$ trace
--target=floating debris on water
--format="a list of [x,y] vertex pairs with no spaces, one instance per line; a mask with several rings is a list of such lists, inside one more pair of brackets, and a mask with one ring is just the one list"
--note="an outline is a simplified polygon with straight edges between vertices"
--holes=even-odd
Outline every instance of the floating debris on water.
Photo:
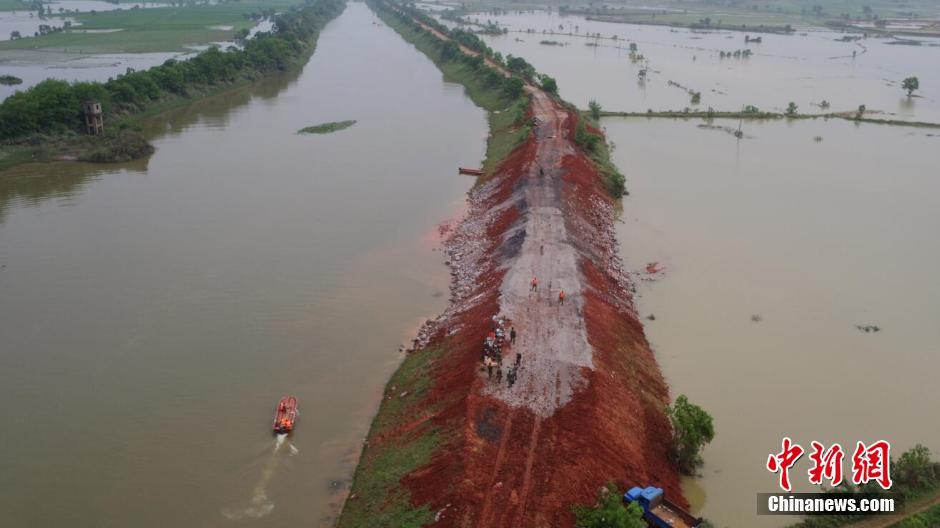
[[740,139],[741,138],[753,138],[753,136],[746,135],[738,129],[732,127],[722,126],[707,124],[700,124],[696,126],[702,129],[722,131]]

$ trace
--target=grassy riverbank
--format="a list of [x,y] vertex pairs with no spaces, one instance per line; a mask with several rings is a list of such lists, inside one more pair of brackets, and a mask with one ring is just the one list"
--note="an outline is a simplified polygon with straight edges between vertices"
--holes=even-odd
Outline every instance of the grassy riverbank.
[[414,470],[428,463],[432,455],[441,445],[443,432],[429,424],[422,424],[405,434],[390,434],[402,429],[428,411],[423,403],[430,386],[430,373],[434,366],[443,357],[446,344],[409,353],[386,385],[380,407],[368,434],[369,441],[364,445],[353,479],[351,490],[337,524],[337,528],[371,528],[376,526],[415,527],[423,526],[433,521],[433,515],[426,506],[413,506],[410,493],[400,485],[401,479]]
[[[23,92],[17,92],[0,104],[0,138],[6,142],[0,149],[0,169],[25,161],[80,160],[101,162],[124,161],[148,155],[152,149],[135,130],[140,120],[201,98],[243,86],[267,75],[293,70],[303,65],[314,51],[319,33],[323,26],[341,13],[345,4],[342,0],[313,0],[301,8],[295,9],[277,18],[281,29],[273,34],[262,34],[247,41],[243,50],[222,51],[211,49],[187,61],[171,61],[145,71],[132,72],[104,83],[45,81]],[[95,137],[85,136],[81,105],[87,99],[99,101],[103,110],[106,133]]]

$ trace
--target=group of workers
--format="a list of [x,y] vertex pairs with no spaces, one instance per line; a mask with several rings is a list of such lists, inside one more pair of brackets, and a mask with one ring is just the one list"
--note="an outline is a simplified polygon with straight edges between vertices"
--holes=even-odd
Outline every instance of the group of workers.
[[[503,348],[506,343],[507,335],[504,319],[493,316],[493,328],[484,341],[482,358],[483,366],[487,372],[487,376],[490,381],[494,378],[494,369],[496,383],[501,385],[503,376]],[[514,364],[506,369],[506,376],[508,387],[512,387],[517,379],[517,373],[521,363],[521,354],[516,352]],[[508,332],[508,340],[510,346],[515,344],[517,332],[511,325]]]
[[[488,379],[493,380],[495,374],[496,384],[501,384],[504,376],[503,357],[503,348],[508,338],[509,347],[515,344],[517,333],[514,326],[510,326],[507,334],[505,319],[493,315],[492,322],[492,329],[484,340],[481,360]],[[512,387],[517,379],[518,370],[521,364],[521,353],[515,353],[515,363],[506,368],[505,376],[507,380],[508,387]],[[539,285],[538,277],[532,277],[530,292],[537,292]],[[559,290],[558,301],[559,306],[564,304],[566,294],[564,290]]]
[[[537,277],[533,277],[531,283],[530,291],[534,292],[538,291],[539,282]],[[561,289],[558,295],[558,302],[559,306],[564,304],[565,299],[566,295],[565,290]]]

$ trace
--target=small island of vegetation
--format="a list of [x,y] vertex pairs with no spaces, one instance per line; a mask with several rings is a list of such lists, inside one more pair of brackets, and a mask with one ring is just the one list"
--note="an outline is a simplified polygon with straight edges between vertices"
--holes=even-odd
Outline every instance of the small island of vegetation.
[[358,122],[355,120],[347,120],[343,121],[322,123],[318,125],[306,127],[298,131],[299,134],[326,134],[343,130],[352,126]]
[[12,75],[0,75],[0,85],[17,85],[23,83],[22,79]]

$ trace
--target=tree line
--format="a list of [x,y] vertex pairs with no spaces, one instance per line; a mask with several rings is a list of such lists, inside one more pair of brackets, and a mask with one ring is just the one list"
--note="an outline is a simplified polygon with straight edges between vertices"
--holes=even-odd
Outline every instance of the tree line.
[[128,69],[126,73],[104,82],[71,82],[48,79],[24,91],[15,92],[0,104],[0,140],[8,141],[39,134],[52,134],[83,130],[82,102],[90,100],[100,101],[106,120],[136,113],[161,100],[176,97],[186,97],[205,89],[257,78],[267,73],[286,69],[312,45],[321,28],[344,9],[345,0],[307,0],[305,4],[295,7],[276,17],[273,30],[243,41],[243,46],[223,51],[214,46],[188,60],[170,59],[163,64],[143,71]]
[[[508,55],[504,58],[500,53],[493,50],[475,33],[460,28],[450,29],[422,11],[413,7],[398,5],[394,8],[390,8],[382,2],[371,2],[374,8],[390,14],[416,30],[424,31],[423,25],[449,37],[448,41],[437,41],[436,46],[442,59],[446,61],[458,61],[471,68],[482,78],[487,86],[501,88],[509,98],[513,99],[522,95],[526,81],[533,82],[538,81],[542,88],[555,95],[558,91],[557,82],[551,77],[537,72],[534,67],[522,58]],[[507,76],[488,64],[487,59],[515,75]],[[460,45],[478,54],[470,55],[461,52]]]

